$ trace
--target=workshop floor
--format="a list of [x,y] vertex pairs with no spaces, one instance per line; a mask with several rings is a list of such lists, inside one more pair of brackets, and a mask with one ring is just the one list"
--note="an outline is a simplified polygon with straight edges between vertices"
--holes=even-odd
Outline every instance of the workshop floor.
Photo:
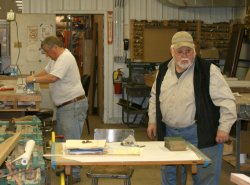
[[[160,177],[160,167],[158,166],[134,166],[135,170],[131,180],[131,184],[134,185],[159,185],[161,184]],[[83,135],[83,139],[92,139],[93,137],[93,132],[94,128],[129,128],[125,125],[119,124],[120,125],[114,124],[103,124],[101,120],[98,116],[89,116],[89,120],[91,132],[90,136],[87,132],[87,128],[85,123],[85,125]],[[232,185],[234,184],[230,182],[230,172],[234,172],[234,168],[229,164],[227,162],[223,161],[222,169],[220,179],[220,185]],[[135,137],[137,141],[144,141],[148,140],[146,133],[146,128],[142,126],[136,128],[134,128],[135,132]],[[88,169],[88,167],[83,167],[81,172],[82,174],[81,178],[82,182],[74,184],[77,185],[91,185],[91,179],[90,179],[86,177],[86,173]],[[124,181],[117,179],[119,180],[113,179],[112,180],[106,179],[100,179],[99,181],[99,185],[122,185]],[[51,175],[51,184],[54,185],[59,185],[60,179],[56,176],[54,172],[52,172]],[[192,181],[190,176],[188,176],[187,185],[191,185]]]

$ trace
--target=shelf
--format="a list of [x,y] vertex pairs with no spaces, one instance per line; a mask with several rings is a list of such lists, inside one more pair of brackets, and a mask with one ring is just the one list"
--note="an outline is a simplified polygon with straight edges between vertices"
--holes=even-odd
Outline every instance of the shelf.
[[143,114],[147,112],[147,109],[138,110],[130,109],[129,106],[127,110],[125,107],[124,112],[132,114]]
[[128,96],[133,97],[149,97],[151,89],[152,88],[145,86],[147,85],[127,85],[126,88],[126,92]]
[[[233,155],[225,155],[224,157],[223,155],[223,160],[224,160],[233,166],[236,167],[236,157]],[[248,159],[247,158],[246,163],[240,165],[240,170],[243,171],[250,171],[250,159]]]

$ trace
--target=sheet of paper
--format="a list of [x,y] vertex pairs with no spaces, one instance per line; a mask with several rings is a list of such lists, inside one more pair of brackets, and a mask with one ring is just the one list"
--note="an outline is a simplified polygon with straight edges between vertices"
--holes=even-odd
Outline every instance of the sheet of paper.
[[108,145],[105,149],[105,154],[108,155],[140,155],[140,154],[143,149],[144,148],[129,146],[121,146],[120,143],[115,143],[115,145],[110,146]]

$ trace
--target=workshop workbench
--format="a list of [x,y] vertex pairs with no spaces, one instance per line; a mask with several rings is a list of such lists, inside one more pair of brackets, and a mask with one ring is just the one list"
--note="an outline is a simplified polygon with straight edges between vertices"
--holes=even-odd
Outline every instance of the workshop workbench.
[[2,87],[0,89],[0,101],[1,103],[0,112],[8,112],[35,111],[39,111],[40,107],[41,97],[40,93],[38,92],[31,94],[27,94],[27,93],[24,88],[25,86],[24,84],[25,80],[12,77],[6,78],[1,78],[0,76],[0,83]]
[[236,172],[243,172],[241,171],[248,172],[250,171],[246,169],[250,169],[250,168],[246,166],[250,166],[250,165],[248,165],[244,164],[244,170],[241,169],[242,164],[240,164],[240,156],[241,150],[240,152],[241,144],[240,140],[241,136],[241,124],[242,120],[245,120],[249,122],[250,118],[250,93],[240,93],[239,96],[235,96],[236,100],[237,110],[238,118],[236,122],[236,144],[235,159],[235,164]]
[[[180,170],[182,165],[191,166],[191,171],[193,174],[197,173],[197,165],[202,164],[206,166],[210,164],[211,160],[195,147],[188,143],[187,146],[187,151],[170,151],[164,147],[164,141],[149,141],[147,142],[137,142],[136,144],[140,146],[144,146],[141,151],[140,155],[111,155],[107,154],[87,155],[63,155],[63,143],[53,143],[51,153],[52,158],[51,159],[52,167],[59,166],[65,166],[66,175],[70,176],[71,170],[71,166],[78,165],[115,165],[119,166],[126,165],[132,166],[139,165],[177,165]],[[121,144],[119,143],[106,143],[106,147],[114,147]],[[178,179],[178,183],[179,185],[182,179]]]

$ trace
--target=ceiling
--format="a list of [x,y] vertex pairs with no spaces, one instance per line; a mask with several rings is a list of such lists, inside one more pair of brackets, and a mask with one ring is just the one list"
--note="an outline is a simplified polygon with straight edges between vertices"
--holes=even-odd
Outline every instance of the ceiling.
[[196,8],[203,7],[239,7],[244,7],[247,3],[248,0],[158,0],[162,3],[170,6],[185,7],[198,7]]

